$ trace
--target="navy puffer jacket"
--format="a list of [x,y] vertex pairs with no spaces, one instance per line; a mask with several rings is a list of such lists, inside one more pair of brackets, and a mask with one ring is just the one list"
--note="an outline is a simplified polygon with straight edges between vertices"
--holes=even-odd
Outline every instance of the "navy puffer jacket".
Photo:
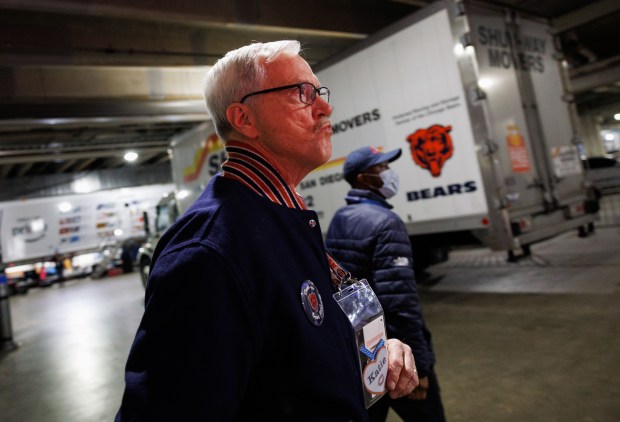
[[359,279],[366,278],[379,298],[385,313],[388,338],[398,338],[410,346],[413,350],[419,376],[424,377],[428,374],[435,362],[430,333],[425,326],[415,281],[411,244],[403,221],[389,208],[392,208],[383,197],[367,190],[353,189],[346,196],[347,205],[338,210],[329,227],[325,244],[337,261]]

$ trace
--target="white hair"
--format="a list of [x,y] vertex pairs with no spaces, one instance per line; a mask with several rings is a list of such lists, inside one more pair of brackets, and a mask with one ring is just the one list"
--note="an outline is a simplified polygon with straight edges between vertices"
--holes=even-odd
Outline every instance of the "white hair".
[[278,41],[263,43],[254,43],[229,52],[214,65],[206,74],[204,88],[204,92],[207,108],[213,120],[217,134],[221,139],[226,140],[232,128],[226,117],[226,110],[230,104],[240,101],[243,96],[258,89],[266,77],[265,64],[274,60],[282,54],[295,57],[300,51],[300,42],[291,40]]

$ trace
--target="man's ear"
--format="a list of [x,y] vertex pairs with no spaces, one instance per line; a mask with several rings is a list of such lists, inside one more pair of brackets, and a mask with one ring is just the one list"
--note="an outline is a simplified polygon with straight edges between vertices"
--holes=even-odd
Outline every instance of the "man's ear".
[[255,124],[255,116],[251,109],[245,105],[240,103],[233,103],[226,109],[226,116],[228,121],[234,130],[240,133],[250,139],[255,139],[258,135],[258,131]]
[[356,182],[354,187],[359,188],[367,188],[370,186],[369,185],[364,176],[362,173],[358,173],[356,176],[355,181]]
[[358,173],[356,177],[356,181],[359,188],[368,189],[377,189],[376,182],[375,178],[366,174],[362,173]]

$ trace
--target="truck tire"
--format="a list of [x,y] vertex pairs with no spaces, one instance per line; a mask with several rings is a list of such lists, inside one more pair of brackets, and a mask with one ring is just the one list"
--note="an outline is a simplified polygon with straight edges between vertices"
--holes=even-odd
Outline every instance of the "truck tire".
[[447,261],[449,258],[449,249],[448,247],[433,245],[426,245],[422,248],[414,249],[413,253],[414,265],[414,270],[421,272],[433,265]]
[[102,268],[100,264],[96,264],[92,266],[91,274],[90,275],[91,279],[99,279],[103,277],[103,273]]
[[11,293],[14,294],[18,294],[23,295],[27,294],[29,290],[29,286],[28,283],[24,282],[16,282],[15,284],[11,286]]

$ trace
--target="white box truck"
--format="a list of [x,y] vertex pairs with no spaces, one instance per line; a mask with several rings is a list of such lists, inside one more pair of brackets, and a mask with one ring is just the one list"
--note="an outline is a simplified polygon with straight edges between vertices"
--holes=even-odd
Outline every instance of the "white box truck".
[[402,147],[404,155],[391,165],[400,175],[400,192],[390,200],[396,213],[403,219],[412,238],[414,257],[422,265],[437,258],[445,260],[448,248],[464,236],[472,235],[494,249],[507,251],[510,259],[529,253],[530,244],[570,229],[592,230],[595,207],[587,199],[577,141],[567,104],[563,100],[562,73],[547,22],[481,3],[445,1],[434,3],[314,68],[320,82],[331,90],[333,137],[333,154],[330,161],[306,177],[298,188],[310,207],[319,212],[322,228],[326,230],[335,211],[342,205],[349,187],[342,175],[342,165],[347,154],[358,147],[369,146],[386,151]]
[[65,195],[0,202],[0,267],[6,267],[7,276],[28,277],[19,275],[31,272],[36,268],[53,267],[52,258],[57,254],[64,256],[75,256],[73,264],[76,271],[79,266],[83,272],[91,273],[95,267],[113,259],[121,243],[135,239],[143,239],[145,235],[144,212],[150,212],[164,192],[170,191],[172,184],[155,185],[123,188],[89,193]]
[[[390,201],[405,223],[411,236],[417,265],[422,267],[447,258],[448,248],[466,238],[476,239],[496,250],[506,250],[510,258],[529,253],[530,244],[571,229],[581,229],[585,234],[595,218],[587,198],[577,142],[567,104],[563,102],[562,75],[547,22],[477,3],[447,1],[434,3],[314,68],[321,84],[331,89],[333,154],[329,162],[309,174],[298,186],[308,205],[319,213],[322,229],[326,230],[336,210],[343,205],[349,187],[342,175],[342,166],[348,153],[364,145],[383,150],[403,148],[403,156],[391,165],[400,174],[401,186],[399,194]],[[223,144],[217,137],[210,121],[171,140],[171,155],[175,193],[160,203],[154,237],[140,250],[143,281],[147,280],[152,251],[159,236],[198,196],[226,158]]]

